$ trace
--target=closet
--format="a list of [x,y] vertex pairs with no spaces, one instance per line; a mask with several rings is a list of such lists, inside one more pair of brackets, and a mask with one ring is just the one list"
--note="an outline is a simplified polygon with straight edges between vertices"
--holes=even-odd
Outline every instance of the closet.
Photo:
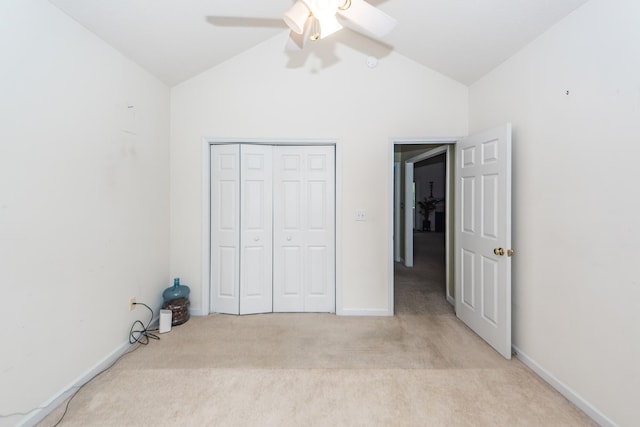
[[211,294],[211,312],[232,314],[247,314],[271,312],[335,312],[335,159],[334,146],[280,146],[239,144],[211,145]]

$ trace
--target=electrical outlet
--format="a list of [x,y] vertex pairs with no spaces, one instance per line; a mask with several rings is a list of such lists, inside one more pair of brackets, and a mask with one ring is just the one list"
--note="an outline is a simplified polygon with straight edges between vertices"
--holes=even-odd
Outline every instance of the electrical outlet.
[[365,221],[366,219],[366,211],[364,210],[356,210],[355,213],[355,220],[358,221]]
[[136,297],[131,297],[129,301],[129,310],[132,311],[135,309],[136,301]]

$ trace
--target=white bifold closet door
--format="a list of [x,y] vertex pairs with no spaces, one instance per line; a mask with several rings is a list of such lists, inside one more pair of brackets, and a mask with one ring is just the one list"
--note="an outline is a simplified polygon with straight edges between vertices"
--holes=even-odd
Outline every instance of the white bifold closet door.
[[210,278],[211,282],[210,287],[211,292],[210,301],[211,306],[217,313],[239,314],[240,252],[239,248],[240,226],[240,145],[213,145],[210,152],[211,158],[211,193],[210,206],[211,218],[210,223],[211,231]]
[[240,243],[241,247],[240,262],[240,314],[251,314],[268,312],[272,311],[272,265],[273,261],[272,194],[272,151],[273,147],[257,145],[241,145],[240,186],[241,201],[240,210]]
[[211,312],[234,314],[250,314],[276,311],[297,312],[335,312],[335,159],[333,146],[276,146],[237,144],[233,145],[212,145],[211,153]]
[[256,145],[237,145],[212,145],[211,156],[212,173],[211,178],[211,229],[212,233],[211,260],[211,304],[216,312],[232,314],[247,314],[272,312],[272,253],[273,249],[272,234],[272,147]]
[[335,312],[335,159],[333,146],[274,146],[274,312]]

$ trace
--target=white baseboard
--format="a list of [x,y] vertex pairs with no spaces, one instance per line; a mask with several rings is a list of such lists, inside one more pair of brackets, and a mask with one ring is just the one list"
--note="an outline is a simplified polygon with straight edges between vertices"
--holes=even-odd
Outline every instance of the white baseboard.
[[394,315],[388,310],[378,310],[372,309],[374,310],[364,309],[345,309],[341,310],[338,310],[336,314],[340,316],[381,316],[388,317]]
[[210,313],[206,313],[200,308],[189,308],[189,312],[191,316],[206,316]]
[[455,307],[455,299],[449,295],[448,294],[446,298],[447,300],[451,305]]
[[52,412],[60,405],[73,395],[75,391],[113,363],[130,349],[131,345],[128,341],[121,345],[77,379],[61,390],[55,395],[41,405],[35,410],[18,422],[15,426],[25,426],[29,427],[34,426],[41,421]]
[[[394,315],[387,310],[379,310],[357,309],[346,309],[344,310],[339,310],[335,313],[340,316],[384,316],[386,317]],[[210,314],[204,312],[199,308],[190,308],[189,312],[191,316],[207,316]]]
[[511,346],[517,358],[571,402],[584,412],[597,423],[603,427],[617,427],[619,426],[589,402],[545,369],[535,361],[525,354],[517,346]]

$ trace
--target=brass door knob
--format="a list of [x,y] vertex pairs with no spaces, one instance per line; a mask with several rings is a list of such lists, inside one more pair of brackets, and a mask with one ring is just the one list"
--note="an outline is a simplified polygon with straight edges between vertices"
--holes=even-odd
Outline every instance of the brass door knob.
[[499,256],[503,256],[505,252],[503,248],[495,248],[494,250],[494,254]]

